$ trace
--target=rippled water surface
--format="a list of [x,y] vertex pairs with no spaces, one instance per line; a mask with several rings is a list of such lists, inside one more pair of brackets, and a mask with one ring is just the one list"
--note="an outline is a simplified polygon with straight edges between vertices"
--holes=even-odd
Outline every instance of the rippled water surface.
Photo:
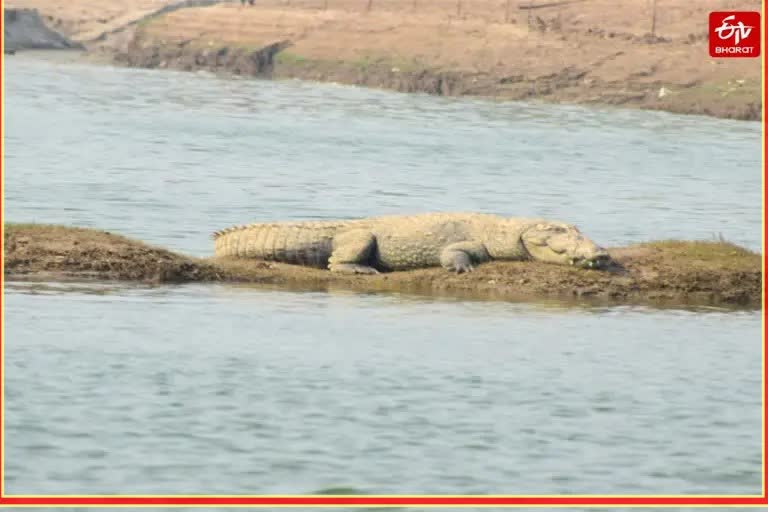
[[[308,293],[229,286],[157,287],[10,283],[5,289],[6,492],[13,494],[186,493],[312,493],[336,488],[363,493],[759,493],[761,489],[760,316],[757,312],[577,307],[553,304],[519,304],[335,292]],[[108,229],[196,255],[211,253],[210,232],[230,224],[271,219],[331,218],[433,210],[474,210],[510,215],[556,217],[579,224],[592,238],[606,245],[673,237],[710,239],[716,232],[754,249],[760,248],[760,125],[647,112],[453,100],[306,83],[222,79],[205,75],[109,68],[21,57],[8,59],[6,70],[5,213],[10,222],[52,222]]]
[[12,220],[65,223],[112,229],[153,242],[202,255],[212,253],[210,233],[225,226],[259,220],[351,217],[390,213],[444,210],[482,211],[514,216],[556,217],[576,224],[605,246],[662,238],[712,238],[716,233],[753,248],[760,248],[760,124],[661,113],[460,101],[309,83],[218,79],[186,73],[143,71],[12,59],[7,67],[6,214]]

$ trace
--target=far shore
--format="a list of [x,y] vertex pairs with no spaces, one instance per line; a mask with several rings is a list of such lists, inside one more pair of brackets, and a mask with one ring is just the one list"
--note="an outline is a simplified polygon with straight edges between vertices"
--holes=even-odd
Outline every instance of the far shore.
[[324,270],[265,261],[227,258],[193,258],[111,233],[94,229],[38,224],[4,224],[5,280],[46,281],[118,281],[153,284],[201,282],[246,283],[293,289],[316,290],[341,289],[366,292],[387,292],[507,301],[530,301],[553,300],[602,305],[637,304],[656,306],[710,306],[758,309],[762,306],[762,256],[727,242],[661,241],[608,249],[618,267],[612,271],[599,271],[535,262],[494,262],[477,266],[474,272],[459,275],[435,268],[371,275],[340,275]]
[[368,3],[350,0],[262,0],[252,7],[231,1],[196,8],[200,1],[182,3],[170,0],[101,1],[97,6],[85,0],[8,0],[6,7],[36,8],[48,26],[85,46],[91,58],[129,66],[163,69],[203,70],[272,79],[295,78],[449,96],[466,96],[505,100],[531,100],[557,103],[609,105],[747,120],[762,120],[761,59],[713,59],[708,55],[707,20],[711,10],[761,10],[757,0],[695,2],[676,0],[659,2],[656,24],[651,24],[650,2],[599,0],[576,2],[535,2],[512,0],[504,5],[477,1],[395,0]]

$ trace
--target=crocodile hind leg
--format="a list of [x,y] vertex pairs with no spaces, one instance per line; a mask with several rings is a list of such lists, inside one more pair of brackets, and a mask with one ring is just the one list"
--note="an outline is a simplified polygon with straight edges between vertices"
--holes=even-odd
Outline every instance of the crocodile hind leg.
[[376,246],[376,240],[374,235],[369,231],[361,229],[359,229],[342,232],[333,237],[333,250],[329,260],[328,268],[333,272],[357,274],[378,274],[379,272],[370,265]]
[[443,248],[440,255],[440,263],[445,269],[459,273],[471,271],[475,269],[472,265],[485,262],[491,259],[486,248],[481,242],[469,241],[464,241],[451,244]]

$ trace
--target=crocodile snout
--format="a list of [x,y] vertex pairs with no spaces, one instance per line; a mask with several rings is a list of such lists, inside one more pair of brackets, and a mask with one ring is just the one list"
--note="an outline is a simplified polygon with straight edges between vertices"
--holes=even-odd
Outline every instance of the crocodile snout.
[[604,250],[600,250],[595,254],[588,256],[579,256],[571,258],[570,263],[573,266],[577,266],[582,268],[601,269],[607,268],[612,262],[612,261],[608,253]]

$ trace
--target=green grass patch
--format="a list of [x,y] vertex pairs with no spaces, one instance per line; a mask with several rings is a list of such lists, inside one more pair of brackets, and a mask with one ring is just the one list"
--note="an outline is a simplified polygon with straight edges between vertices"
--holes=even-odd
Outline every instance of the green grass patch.
[[90,228],[72,227],[60,225],[40,223],[4,223],[4,233],[9,234],[23,234],[46,233],[54,231],[61,232],[65,232],[69,231],[74,232],[85,232],[98,231]]
[[712,241],[695,241],[666,240],[643,243],[639,246],[659,249],[663,251],[666,259],[675,260],[694,260],[705,263],[720,264],[727,263],[728,266],[753,268],[761,265],[762,256],[758,253],[724,240]]
[[148,16],[136,22],[136,26],[139,28],[146,28],[153,24],[157,23],[164,16]]
[[732,79],[713,82],[706,82],[698,84],[688,88],[682,89],[671,88],[682,96],[692,99],[704,101],[742,100],[747,99],[751,99],[755,101],[759,101],[761,94],[761,88],[759,78],[755,79],[748,79],[732,78]]

